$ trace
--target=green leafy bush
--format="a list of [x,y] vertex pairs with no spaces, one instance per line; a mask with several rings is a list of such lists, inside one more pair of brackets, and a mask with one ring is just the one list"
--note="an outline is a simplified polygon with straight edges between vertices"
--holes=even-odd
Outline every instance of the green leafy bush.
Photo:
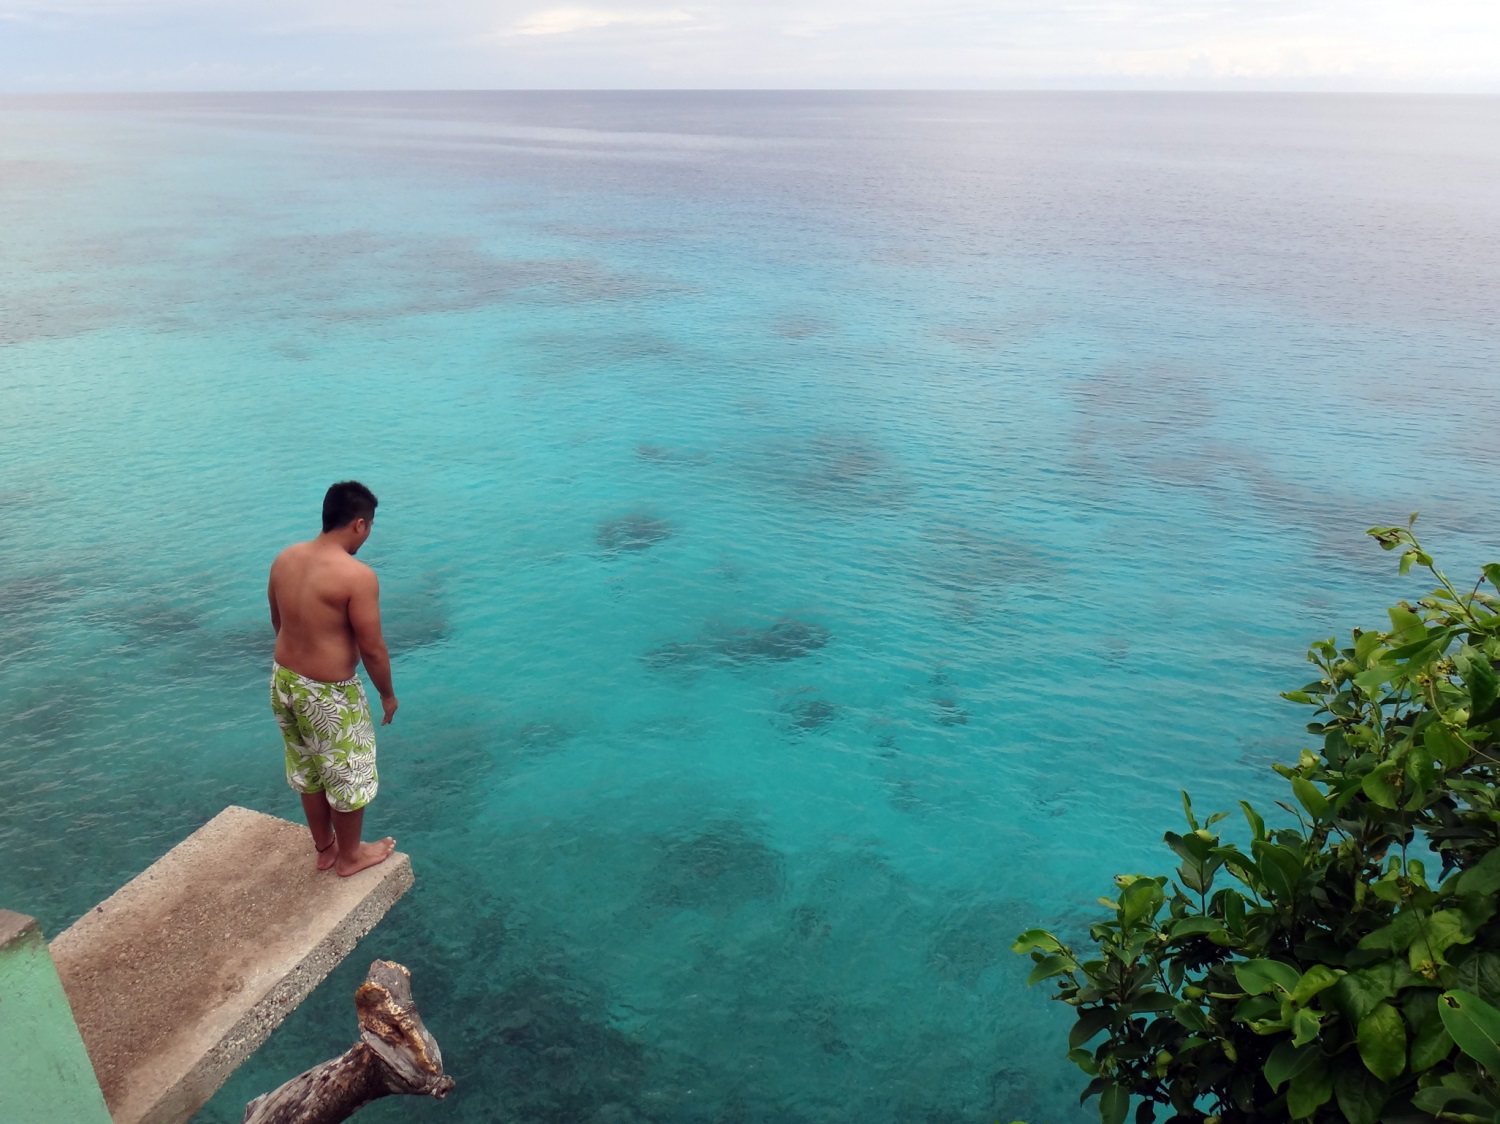
[[1112,912],[1089,929],[1093,947],[1081,954],[1044,930],[1028,930],[1013,946],[1036,962],[1029,981],[1057,980],[1057,998],[1077,1009],[1068,1054],[1090,1077],[1083,1099],[1097,1094],[1105,1124],[1158,1119],[1206,1122],[1500,1120],[1500,817],[1496,784],[1500,753],[1500,598],[1482,587],[1500,587],[1500,565],[1489,565],[1471,592],[1459,592],[1411,533],[1415,515],[1405,527],[1376,527],[1369,532],[1386,550],[1401,550],[1400,571],[1426,567],[1440,585],[1428,596],[1391,607],[1389,631],[1354,631],[1349,646],[1321,640],[1307,654],[1319,677],[1283,697],[1312,708],[1319,747],[1276,769],[1291,785],[1285,808],[1300,826],[1268,828],[1261,814],[1241,801],[1249,847],[1225,841],[1216,829],[1228,812],[1198,819],[1185,792],[1186,832],[1164,835],[1181,864],[1167,876],[1119,876],[1117,897],[1099,899]]

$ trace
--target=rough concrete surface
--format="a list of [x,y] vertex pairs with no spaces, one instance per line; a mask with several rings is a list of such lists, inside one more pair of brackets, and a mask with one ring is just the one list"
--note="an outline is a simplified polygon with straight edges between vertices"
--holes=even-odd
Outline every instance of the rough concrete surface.
[[7,948],[14,942],[27,935],[37,927],[37,922],[29,916],[5,909],[0,909],[0,950]]
[[54,940],[51,951],[115,1124],[172,1124],[189,1120],[231,1073],[352,949],[413,882],[409,859],[403,853],[348,879],[316,870],[307,828],[232,805]]

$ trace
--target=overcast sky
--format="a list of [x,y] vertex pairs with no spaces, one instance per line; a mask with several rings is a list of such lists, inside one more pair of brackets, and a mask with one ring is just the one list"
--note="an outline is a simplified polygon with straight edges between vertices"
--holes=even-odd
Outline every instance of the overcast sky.
[[1500,0],[822,0],[237,0],[0,0],[0,91],[492,88],[1197,88],[1500,91]]

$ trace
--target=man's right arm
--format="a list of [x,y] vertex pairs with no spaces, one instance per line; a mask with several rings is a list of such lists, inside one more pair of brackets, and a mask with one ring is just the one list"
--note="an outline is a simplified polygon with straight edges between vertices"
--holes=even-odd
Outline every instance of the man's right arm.
[[276,597],[275,582],[275,564],[273,564],[267,587],[267,595],[271,621],[274,633],[279,636],[281,625],[281,619]]
[[360,565],[350,596],[348,613],[361,659],[380,696],[384,712],[381,725],[390,724],[398,705],[392,684],[389,654],[384,640],[380,621],[378,580],[374,572]]

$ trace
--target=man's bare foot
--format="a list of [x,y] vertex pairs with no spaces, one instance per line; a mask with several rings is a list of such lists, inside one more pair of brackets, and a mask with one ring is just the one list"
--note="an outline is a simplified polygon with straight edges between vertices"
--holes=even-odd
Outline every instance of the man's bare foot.
[[337,860],[337,854],[335,848],[337,838],[330,838],[329,842],[324,846],[316,848],[318,854],[316,866],[319,871],[326,871],[333,868]]
[[346,877],[385,861],[394,850],[396,841],[389,836],[378,841],[361,843],[355,860],[347,863],[341,855],[337,863],[337,873],[341,876]]

